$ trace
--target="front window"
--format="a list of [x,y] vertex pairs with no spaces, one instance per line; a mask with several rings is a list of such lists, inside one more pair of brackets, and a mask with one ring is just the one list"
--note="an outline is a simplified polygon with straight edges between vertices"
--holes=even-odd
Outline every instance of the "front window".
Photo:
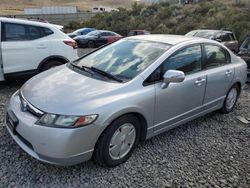
[[101,34],[101,32],[99,31],[94,31],[90,32],[86,35],[93,36],[97,36]]
[[121,79],[132,79],[143,71],[164,53],[169,49],[170,45],[161,43],[146,41],[130,39],[124,39],[107,46],[81,59],[76,63],[78,66],[93,67],[97,68]]
[[186,74],[188,74],[196,72],[201,70],[202,55],[201,51],[201,47],[200,45],[196,45],[194,46],[188,47],[184,49],[179,51],[166,60],[163,64],[163,72],[165,72],[168,70],[178,70],[182,71]]

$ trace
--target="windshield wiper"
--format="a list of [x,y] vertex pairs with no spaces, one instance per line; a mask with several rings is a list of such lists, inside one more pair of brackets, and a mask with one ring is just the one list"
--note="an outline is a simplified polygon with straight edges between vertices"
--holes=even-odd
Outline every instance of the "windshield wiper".
[[88,70],[92,70],[88,67],[84,66],[79,66],[77,65],[73,62],[69,63],[74,67],[80,69],[81,70],[85,70],[83,71],[87,72],[92,75],[92,72]]
[[123,82],[123,80],[118,78],[115,76],[109,73],[99,69],[95,67],[90,67],[91,70],[98,73],[103,75],[104,76],[114,80],[118,82]]

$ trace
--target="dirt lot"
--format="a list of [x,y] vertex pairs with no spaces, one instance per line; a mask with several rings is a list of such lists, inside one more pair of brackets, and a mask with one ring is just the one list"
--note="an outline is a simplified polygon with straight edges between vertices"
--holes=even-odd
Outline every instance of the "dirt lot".
[[235,110],[232,113],[225,115],[215,112],[160,135],[140,144],[130,159],[124,164],[112,169],[108,169],[102,168],[96,165],[91,161],[70,167],[58,167],[42,163],[33,158],[28,155],[12,140],[3,124],[3,115],[4,105],[14,91],[21,87],[22,83],[0,83],[0,183],[0,187],[70,187],[119,187],[250,187],[250,126],[242,123],[236,119],[236,116],[250,117],[250,85],[243,91]]

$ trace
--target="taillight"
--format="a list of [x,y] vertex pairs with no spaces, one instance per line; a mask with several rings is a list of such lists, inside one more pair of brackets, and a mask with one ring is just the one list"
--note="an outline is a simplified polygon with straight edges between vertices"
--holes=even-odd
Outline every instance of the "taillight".
[[63,42],[67,45],[73,47],[73,49],[77,49],[78,47],[76,41],[72,40],[64,40]]

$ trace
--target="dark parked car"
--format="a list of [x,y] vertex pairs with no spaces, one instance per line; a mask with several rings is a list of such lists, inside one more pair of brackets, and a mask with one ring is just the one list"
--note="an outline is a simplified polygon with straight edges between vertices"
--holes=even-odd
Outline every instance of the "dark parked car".
[[248,67],[247,76],[247,81],[250,82],[250,34],[249,37],[248,35],[242,44],[239,51],[238,55],[242,57],[246,62]]
[[76,37],[77,36],[85,35],[93,31],[95,31],[95,29],[93,28],[82,28],[80,29],[79,29],[71,33],[68,33],[68,36],[72,38]]
[[105,30],[95,30],[97,31],[93,31],[84,36],[78,36],[73,39],[77,42],[77,43],[79,47],[83,47],[93,48],[101,46],[108,43],[111,43],[118,40],[122,38],[122,36],[114,32]]
[[204,38],[215,40],[222,43],[223,44],[227,47],[232,51],[235,53],[237,53],[239,49],[239,44],[237,39],[234,33],[230,30],[221,29],[221,30],[202,29],[201,29],[197,30],[190,31],[190,32],[185,35],[188,36],[192,36]]
[[128,36],[142,35],[146,35],[151,33],[150,32],[145,30],[131,30],[128,34]]

